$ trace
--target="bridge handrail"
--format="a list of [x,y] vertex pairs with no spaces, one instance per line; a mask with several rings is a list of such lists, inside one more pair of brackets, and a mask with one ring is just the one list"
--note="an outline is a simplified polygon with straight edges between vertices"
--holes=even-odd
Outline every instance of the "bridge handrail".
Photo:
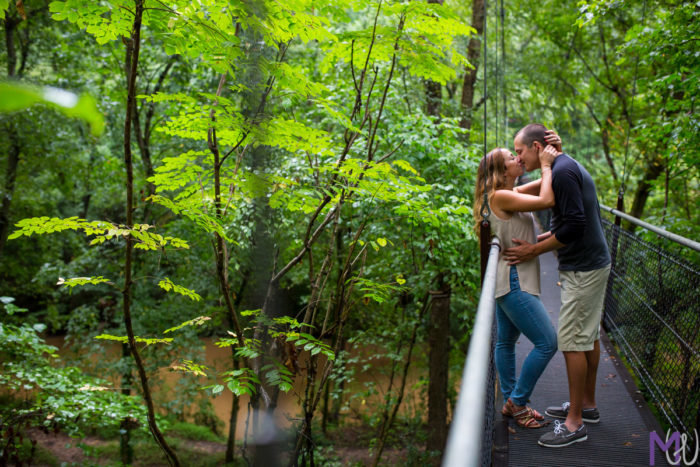
[[499,240],[494,238],[490,250],[480,298],[462,378],[460,393],[452,421],[442,464],[445,467],[468,466],[476,466],[481,464],[483,425],[480,421],[491,414],[485,414],[489,365],[491,354],[492,327],[495,313],[495,287],[497,263],[500,249]]
[[692,249],[696,251],[700,252],[700,243],[673,233],[669,232],[666,230],[640,220],[634,217],[610,207],[601,204],[600,207],[604,210],[609,212],[612,214],[655,233],[660,236]]

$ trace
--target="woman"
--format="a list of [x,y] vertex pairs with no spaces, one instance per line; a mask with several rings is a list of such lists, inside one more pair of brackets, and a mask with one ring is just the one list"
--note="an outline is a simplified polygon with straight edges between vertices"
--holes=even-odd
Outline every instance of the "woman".
[[[497,268],[496,291],[497,340],[495,350],[495,359],[505,403],[502,410],[503,415],[512,416],[520,427],[539,428],[545,425],[543,416],[526,405],[537,381],[557,349],[556,333],[547,313],[538,297],[540,293],[540,279],[539,262],[537,258],[510,267],[505,260],[499,259]],[[515,188],[516,179],[524,173],[524,169],[518,157],[505,148],[495,148],[483,158],[479,166],[476,186],[474,214],[479,229],[484,189],[488,196],[488,201],[492,214],[489,218],[493,235],[499,238],[502,251],[511,246],[513,238],[523,239],[531,243],[536,243],[534,219],[530,211],[542,210],[554,206],[551,163],[559,152],[550,144],[540,154],[542,176],[540,180]],[[519,379],[515,377],[515,344],[522,332],[535,346],[524,361]],[[559,138],[555,135],[549,135],[548,142],[558,144]]]

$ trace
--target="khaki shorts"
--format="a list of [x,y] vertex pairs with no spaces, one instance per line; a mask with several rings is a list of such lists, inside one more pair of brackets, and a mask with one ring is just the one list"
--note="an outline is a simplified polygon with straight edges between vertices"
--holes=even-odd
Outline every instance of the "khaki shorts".
[[588,351],[593,350],[594,342],[600,338],[600,325],[607,282],[610,271],[610,265],[600,269],[589,271],[560,271],[561,293],[561,306],[558,327],[558,349],[562,351]]

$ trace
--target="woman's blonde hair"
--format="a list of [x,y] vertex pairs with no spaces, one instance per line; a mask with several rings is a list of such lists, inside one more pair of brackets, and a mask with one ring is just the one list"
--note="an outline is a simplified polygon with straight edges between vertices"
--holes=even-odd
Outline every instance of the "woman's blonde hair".
[[473,214],[475,222],[475,229],[478,235],[482,219],[481,213],[484,202],[484,192],[486,192],[488,197],[489,205],[495,191],[505,186],[506,180],[505,174],[506,170],[505,161],[509,151],[504,148],[493,148],[481,161],[478,168],[475,192]]

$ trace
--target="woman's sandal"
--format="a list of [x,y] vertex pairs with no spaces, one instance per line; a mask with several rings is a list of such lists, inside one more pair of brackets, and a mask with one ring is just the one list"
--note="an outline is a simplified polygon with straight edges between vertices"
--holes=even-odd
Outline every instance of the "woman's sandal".
[[527,407],[519,411],[512,413],[514,420],[518,426],[525,428],[534,429],[541,428],[547,425],[549,422],[541,423],[536,420],[533,414],[533,410]]
[[[534,409],[527,406],[519,411],[516,411],[515,405],[510,398],[509,398],[504,405],[501,411],[502,415],[504,416],[516,418],[515,414],[516,412],[519,414],[525,410],[529,416],[536,421],[540,421],[544,420],[544,416]],[[541,426],[533,427],[534,428],[538,428],[547,424],[547,423],[543,424],[537,424]],[[518,425],[525,426],[520,423],[518,422]],[[521,414],[520,417],[524,417]]]

